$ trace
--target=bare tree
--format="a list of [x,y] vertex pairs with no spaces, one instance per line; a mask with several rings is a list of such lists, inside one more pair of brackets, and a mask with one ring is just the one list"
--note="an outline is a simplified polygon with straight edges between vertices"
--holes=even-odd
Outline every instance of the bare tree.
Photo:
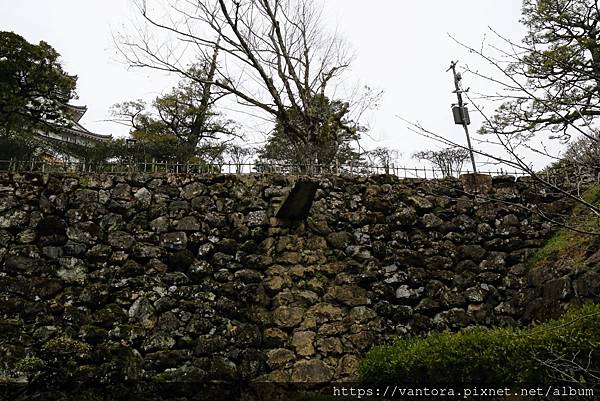
[[569,165],[578,167],[585,174],[590,174],[596,177],[600,172],[600,133],[594,133],[594,138],[590,138],[583,136],[570,143],[563,156],[563,161]]
[[[326,96],[331,96],[335,81],[350,65],[352,57],[345,42],[335,35],[325,34],[320,19],[320,11],[311,0],[210,0],[206,1],[176,0],[155,1],[135,0],[144,24],[132,35],[122,35],[118,40],[120,49],[130,65],[138,67],[148,67],[173,72],[212,86],[225,94],[233,94],[241,104],[263,111],[279,124],[294,144],[318,146],[322,142],[336,142],[338,132],[322,132],[323,116],[318,104]],[[363,113],[366,107],[353,107],[351,100],[346,99],[327,116],[348,132],[358,132],[358,114]],[[191,76],[185,66],[190,53],[203,60],[210,59],[210,49],[216,49],[221,57],[214,76]],[[356,98],[361,106],[375,104],[380,95],[368,89]],[[168,34],[172,40],[163,42],[158,41],[160,32]],[[154,8],[163,4],[165,17]],[[319,162],[308,153],[307,162]]]
[[594,368],[594,356],[592,352],[585,354],[579,351],[568,354],[554,350],[551,357],[532,355],[534,361],[541,366],[548,369],[550,373],[549,379],[561,383],[567,383],[578,387],[585,383],[585,388],[598,388],[600,385],[600,372]]
[[236,169],[236,173],[239,174],[243,172],[244,166],[249,163],[249,162],[256,153],[256,149],[252,147],[244,147],[240,145],[236,144],[232,144],[227,147],[226,153],[229,158],[234,165]]
[[413,158],[423,161],[429,161],[434,167],[439,169],[444,177],[451,177],[461,173],[463,164],[470,159],[470,154],[467,149],[458,147],[450,147],[437,151],[429,150],[416,152],[413,154]]
[[383,147],[378,147],[372,150],[366,151],[363,156],[367,159],[368,167],[374,167],[378,169],[383,167],[385,174],[389,174],[395,160],[399,157],[400,153],[397,151],[389,148]]

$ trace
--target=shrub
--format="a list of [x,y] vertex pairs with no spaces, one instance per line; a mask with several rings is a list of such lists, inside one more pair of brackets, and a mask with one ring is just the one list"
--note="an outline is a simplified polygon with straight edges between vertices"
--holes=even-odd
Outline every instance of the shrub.
[[38,357],[32,356],[28,356],[21,359],[15,364],[15,370],[19,372],[26,373],[26,374],[38,372],[43,369],[46,365],[44,361]]
[[[425,337],[401,338],[388,345],[377,346],[367,354],[361,365],[361,373],[365,382],[392,382],[444,384],[463,383],[498,384],[502,383],[512,385],[547,382],[553,378],[560,380],[555,370],[540,361],[554,361],[560,356],[587,366],[588,374],[600,370],[600,305],[587,305],[579,309],[570,311],[561,319],[526,328],[498,328],[492,329],[476,328],[456,333],[435,333]],[[582,377],[579,371],[576,377]]]
[[88,344],[71,338],[66,336],[55,338],[48,341],[44,344],[44,348],[48,353],[53,354],[66,356],[75,355],[80,357],[88,354],[91,350],[91,346]]

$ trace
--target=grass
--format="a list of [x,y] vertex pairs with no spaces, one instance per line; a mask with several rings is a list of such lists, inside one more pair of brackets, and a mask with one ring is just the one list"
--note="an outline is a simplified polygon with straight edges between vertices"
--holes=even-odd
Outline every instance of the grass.
[[[571,266],[575,267],[582,266],[589,255],[600,249],[600,235],[585,234],[566,228],[562,228],[552,237],[528,260],[528,266],[538,268],[549,267],[555,265]],[[569,225],[583,231],[600,233],[600,219],[588,208],[581,204],[577,204],[573,209],[572,213],[568,221]],[[600,185],[595,185],[583,194],[582,198],[586,201],[596,206],[600,207]]]

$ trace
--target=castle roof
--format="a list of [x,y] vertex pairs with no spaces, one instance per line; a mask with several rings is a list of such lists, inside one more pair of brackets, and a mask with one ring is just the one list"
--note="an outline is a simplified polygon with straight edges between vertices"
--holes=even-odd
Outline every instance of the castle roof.
[[83,137],[90,140],[101,141],[107,141],[112,139],[112,135],[106,135],[94,133],[90,131],[84,127],[79,122],[83,116],[87,111],[87,107],[83,106],[73,105],[69,104],[69,109],[72,115],[72,126],[64,130],[73,135]]

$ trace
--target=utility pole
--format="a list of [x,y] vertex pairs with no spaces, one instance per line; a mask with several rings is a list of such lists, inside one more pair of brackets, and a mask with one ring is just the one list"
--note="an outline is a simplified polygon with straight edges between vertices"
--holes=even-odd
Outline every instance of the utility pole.
[[476,166],[469,133],[468,126],[470,123],[468,112],[463,101],[462,94],[464,92],[468,92],[468,89],[464,90],[461,89],[461,74],[456,71],[457,62],[451,62],[451,64],[447,71],[452,70],[454,79],[455,89],[455,94],[456,92],[459,106],[453,105],[453,111],[455,123],[463,126],[465,132],[474,174],[476,174],[477,170]]

